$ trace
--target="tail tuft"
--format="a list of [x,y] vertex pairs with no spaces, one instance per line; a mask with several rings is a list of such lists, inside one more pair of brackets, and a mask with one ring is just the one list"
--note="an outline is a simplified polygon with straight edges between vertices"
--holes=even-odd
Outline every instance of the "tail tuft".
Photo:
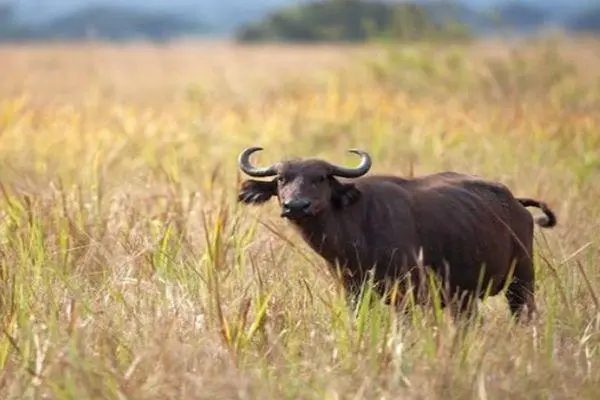
[[555,213],[548,207],[546,203],[532,199],[526,198],[516,198],[524,207],[536,207],[542,210],[545,215],[541,217],[537,217],[535,220],[536,224],[540,226],[540,227],[549,228],[556,226],[557,220]]

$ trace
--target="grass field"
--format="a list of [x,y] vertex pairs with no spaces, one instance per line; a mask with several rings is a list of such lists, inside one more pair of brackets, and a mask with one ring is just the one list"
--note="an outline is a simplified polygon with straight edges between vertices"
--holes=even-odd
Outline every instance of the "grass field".
[[[0,112],[0,254],[1,276],[0,397],[4,399],[52,398],[61,399],[364,399],[598,399],[600,389],[600,40],[573,39],[511,47],[498,42],[456,46],[417,45],[392,48],[255,46],[238,47],[224,43],[181,43],[163,47],[144,45],[5,45],[1,47]],[[378,305],[351,321],[339,289],[323,263],[278,216],[275,202],[261,208],[241,208],[235,203],[239,178],[237,154],[251,144],[265,147],[256,162],[267,163],[289,156],[321,156],[338,163],[357,162],[345,150],[355,146],[371,152],[374,173],[421,174],[447,169],[479,174],[506,183],[516,194],[545,200],[557,213],[559,224],[554,230],[536,231],[537,293],[540,320],[532,326],[512,325],[503,295],[488,300],[480,307],[486,322],[459,336],[450,318],[437,319],[425,310],[403,324],[389,309]]]

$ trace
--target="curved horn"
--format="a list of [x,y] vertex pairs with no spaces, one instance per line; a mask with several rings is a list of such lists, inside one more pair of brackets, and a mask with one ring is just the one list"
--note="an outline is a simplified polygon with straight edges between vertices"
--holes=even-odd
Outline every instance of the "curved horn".
[[368,153],[364,151],[355,149],[349,149],[348,152],[355,154],[360,155],[362,159],[360,165],[354,168],[340,167],[341,166],[332,165],[332,174],[340,177],[353,178],[359,177],[367,173],[371,167],[372,164],[371,159]]
[[268,167],[261,168],[255,167],[250,163],[249,159],[252,154],[263,149],[262,147],[251,147],[243,150],[239,156],[238,160],[240,169],[245,173],[250,176],[255,177],[265,177],[277,175],[274,164]]

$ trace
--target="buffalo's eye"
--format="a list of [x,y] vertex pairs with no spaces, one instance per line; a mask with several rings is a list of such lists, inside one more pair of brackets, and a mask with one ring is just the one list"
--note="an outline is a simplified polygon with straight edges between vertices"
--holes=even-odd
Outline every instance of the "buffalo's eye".
[[327,178],[327,176],[326,175],[322,175],[313,179],[313,183],[316,184],[320,184],[324,182]]
[[283,176],[279,175],[278,177],[277,175],[277,182],[282,183],[286,182],[285,181],[285,178]]

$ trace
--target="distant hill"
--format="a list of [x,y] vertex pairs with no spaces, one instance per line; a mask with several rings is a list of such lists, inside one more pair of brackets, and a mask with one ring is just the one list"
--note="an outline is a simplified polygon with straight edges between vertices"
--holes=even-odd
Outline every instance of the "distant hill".
[[33,37],[33,32],[32,28],[18,22],[15,16],[15,11],[11,4],[0,2],[0,41],[3,39],[23,39]]
[[140,38],[155,41],[163,41],[184,35],[193,35],[206,33],[210,30],[206,25],[179,15],[162,12],[152,12],[123,7],[104,6],[100,5],[78,10],[42,23],[27,25],[16,23],[12,14],[6,7],[0,9],[0,22],[5,21],[2,25],[11,27],[4,29],[0,28],[0,37],[11,39],[72,39],[91,38],[118,41]]
[[108,6],[92,6],[54,19],[47,23],[41,25],[36,32],[41,36],[51,38],[64,38],[71,39],[91,36],[98,38],[113,40],[122,40],[139,37],[157,41],[166,40],[170,38],[188,34],[206,33],[208,28],[201,23],[173,14],[144,11],[129,8]]
[[514,28],[528,31],[544,25],[552,19],[552,15],[551,11],[540,6],[519,1],[510,1],[491,8],[491,17],[497,21],[498,27],[509,28]]
[[18,15],[24,22],[37,24],[41,24],[89,8],[95,8],[101,6],[113,8],[126,8],[154,14],[161,13],[167,13],[202,23],[210,27],[212,32],[230,32],[241,24],[262,17],[268,12],[281,7],[296,3],[300,3],[308,0],[12,0]]
[[575,31],[588,32],[593,32],[600,33],[600,6],[587,10],[577,15],[569,21],[568,28]]

